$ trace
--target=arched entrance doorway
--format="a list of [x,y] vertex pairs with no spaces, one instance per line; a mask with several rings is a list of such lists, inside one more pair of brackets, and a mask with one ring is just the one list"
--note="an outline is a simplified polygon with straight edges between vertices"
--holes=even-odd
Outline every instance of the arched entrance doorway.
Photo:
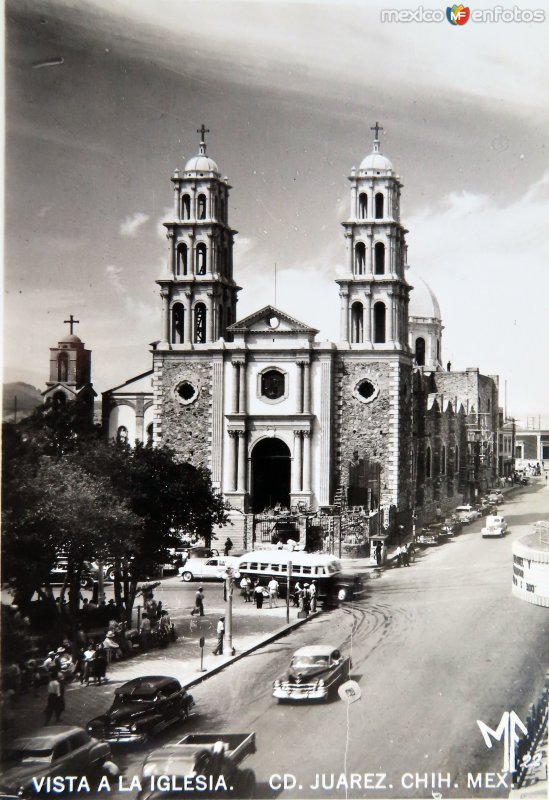
[[258,442],[252,450],[251,467],[252,507],[254,513],[258,513],[267,508],[273,508],[277,505],[290,509],[290,491],[291,455],[288,446],[278,438],[267,438]]

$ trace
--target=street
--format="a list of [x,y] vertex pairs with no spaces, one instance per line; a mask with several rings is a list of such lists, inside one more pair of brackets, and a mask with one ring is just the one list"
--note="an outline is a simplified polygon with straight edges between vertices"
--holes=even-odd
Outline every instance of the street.
[[[511,529],[505,540],[481,539],[482,519],[465,528],[455,540],[431,551],[422,551],[412,567],[388,570],[377,580],[370,580],[367,597],[354,608],[346,607],[311,621],[296,632],[248,656],[193,690],[197,713],[180,732],[256,731],[258,752],[246,764],[256,771],[261,797],[278,795],[276,774],[286,774],[288,787],[281,797],[362,797],[366,795],[391,797],[472,796],[507,796],[509,789],[498,775],[503,769],[503,746],[498,742],[488,750],[475,720],[482,720],[495,730],[504,712],[514,710],[523,720],[540,691],[547,666],[548,610],[521,602],[511,595],[511,542],[549,509],[549,490],[541,484],[517,492],[502,508]],[[337,699],[325,704],[277,705],[271,696],[272,681],[283,674],[293,651],[300,645],[331,641],[353,654],[353,677],[361,687],[362,699],[349,706]],[[126,751],[119,760],[128,775],[138,773],[144,751]],[[351,772],[359,774],[354,787],[336,786],[341,773],[350,781]],[[173,732],[158,742],[174,739]]]

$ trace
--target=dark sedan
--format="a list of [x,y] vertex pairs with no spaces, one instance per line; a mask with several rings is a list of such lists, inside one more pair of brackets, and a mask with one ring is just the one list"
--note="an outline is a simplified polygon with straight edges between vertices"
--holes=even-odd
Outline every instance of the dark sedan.
[[129,681],[116,689],[113,704],[107,713],[90,721],[87,727],[89,733],[101,740],[113,743],[142,743],[172,724],[187,719],[195,702],[192,697],[175,678],[161,676],[146,676]]
[[296,651],[291,660],[287,676],[274,682],[273,689],[273,695],[280,702],[286,700],[323,700],[328,699],[330,692],[342,683],[349,679],[352,665],[350,657],[343,657],[339,649],[329,645],[316,645],[301,648]]

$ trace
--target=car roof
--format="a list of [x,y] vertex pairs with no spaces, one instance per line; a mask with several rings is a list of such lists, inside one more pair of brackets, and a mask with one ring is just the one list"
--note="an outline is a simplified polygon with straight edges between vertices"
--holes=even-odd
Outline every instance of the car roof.
[[329,656],[335,650],[339,648],[331,645],[313,645],[311,646],[307,646],[300,648],[294,652],[293,656],[304,656],[302,655],[312,656],[316,655],[323,656]]
[[115,694],[124,695],[131,695],[135,693],[143,696],[148,694],[153,695],[159,689],[174,682],[178,682],[176,678],[165,676],[143,676],[129,681],[115,689]]
[[14,749],[24,749],[28,748],[37,749],[43,749],[52,748],[59,742],[71,735],[78,733],[86,732],[83,728],[75,726],[63,725],[56,725],[55,728],[39,731],[33,734],[17,738],[11,746]]

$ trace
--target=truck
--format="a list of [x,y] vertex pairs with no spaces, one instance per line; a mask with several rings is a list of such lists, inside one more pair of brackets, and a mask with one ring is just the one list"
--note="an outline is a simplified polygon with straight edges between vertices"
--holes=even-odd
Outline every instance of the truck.
[[257,779],[251,769],[241,769],[240,764],[250,755],[256,752],[255,733],[205,733],[201,734],[188,734],[178,741],[152,751],[146,758],[142,766],[138,800],[170,800],[184,796],[207,798],[219,797],[240,799],[254,797]]

